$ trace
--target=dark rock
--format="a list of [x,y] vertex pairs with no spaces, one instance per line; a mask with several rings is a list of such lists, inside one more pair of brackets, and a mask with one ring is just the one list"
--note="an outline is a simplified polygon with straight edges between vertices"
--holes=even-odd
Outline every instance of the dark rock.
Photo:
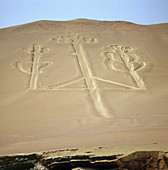
[[[38,154],[19,155],[9,156],[1,156],[0,159],[0,170],[49,170],[65,170],[78,169],[78,167],[85,169],[94,169],[92,170],[107,169],[120,170],[124,169],[139,170],[164,170],[168,169],[168,159],[167,154],[166,152],[152,151],[138,151],[126,156],[121,156],[121,154],[117,155],[106,156],[106,155],[102,156],[82,155],[76,155],[72,156],[68,155],[64,156],[56,156],[50,157],[44,153]],[[53,153],[55,152],[50,152]]]

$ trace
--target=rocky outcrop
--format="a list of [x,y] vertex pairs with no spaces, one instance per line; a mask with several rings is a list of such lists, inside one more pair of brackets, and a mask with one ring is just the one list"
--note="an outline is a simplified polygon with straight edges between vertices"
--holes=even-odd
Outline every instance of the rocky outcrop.
[[34,154],[29,154],[27,155],[21,155],[5,156],[1,156],[0,159],[0,169],[3,170],[16,170],[31,169],[31,168],[33,169],[38,163],[42,157],[42,155]]
[[63,154],[63,155],[59,154],[59,156],[55,153],[58,151],[54,151],[52,152],[48,152],[28,154],[23,155],[3,156],[0,157],[0,169],[3,170],[25,170],[29,169],[34,170],[52,170],[56,169],[57,170],[86,169],[109,169],[120,170],[124,169],[125,170],[129,169],[136,170],[140,169],[143,170],[164,170],[168,169],[168,156],[166,152],[158,151],[138,151],[131,154],[126,155],[122,154],[115,155],[97,155],[91,152],[88,152],[84,155],[68,155]]
[[112,169],[113,168],[117,168],[118,166],[117,161],[118,155],[106,156],[92,156],[80,155],[76,155],[74,156],[60,157],[44,159],[42,161],[42,165],[50,169],[71,169],[79,167],[86,168],[93,168],[95,169],[100,168],[104,168],[108,169],[108,168]]
[[139,152],[135,152],[118,160],[117,162],[118,162],[119,169],[131,169],[135,170],[139,169],[144,170],[164,170],[168,169],[168,160],[167,153],[163,152],[155,151],[144,151],[146,152],[141,151]]

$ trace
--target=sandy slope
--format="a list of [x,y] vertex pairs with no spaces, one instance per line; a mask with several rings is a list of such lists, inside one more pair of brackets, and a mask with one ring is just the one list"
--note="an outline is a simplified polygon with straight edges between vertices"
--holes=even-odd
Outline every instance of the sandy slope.
[[40,21],[10,28],[0,29],[0,134],[0,154],[41,151],[73,147],[104,146],[129,145],[147,145],[155,143],[162,144],[167,143],[168,139],[167,131],[168,127],[168,111],[167,107],[168,99],[168,55],[168,24],[144,26],[125,22],[106,22],[86,20],[76,20],[67,22],[45,21]]

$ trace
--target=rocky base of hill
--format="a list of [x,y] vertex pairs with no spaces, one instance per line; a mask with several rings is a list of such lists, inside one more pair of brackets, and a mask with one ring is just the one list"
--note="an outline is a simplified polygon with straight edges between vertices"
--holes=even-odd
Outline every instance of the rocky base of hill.
[[[163,170],[168,169],[168,153],[161,151],[137,151],[130,154],[114,154],[109,155],[102,152],[101,154],[93,151],[81,152],[82,153],[76,152],[79,149],[66,149],[68,150],[63,150],[47,152],[27,154],[23,154],[6,156],[0,156],[0,170],[24,170],[28,169],[35,170],[48,170],[46,169],[52,170],[54,169],[59,170],[63,169],[64,170],[79,169],[77,170],[88,169],[92,170],[101,169],[109,169],[120,170],[125,169],[123,170],[131,169],[135,170],[139,169],[150,170]],[[103,150],[103,148],[99,148],[99,150]]]

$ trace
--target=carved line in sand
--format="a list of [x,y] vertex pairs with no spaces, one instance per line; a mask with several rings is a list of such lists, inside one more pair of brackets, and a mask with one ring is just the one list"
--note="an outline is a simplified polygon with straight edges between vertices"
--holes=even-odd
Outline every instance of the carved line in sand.
[[[98,41],[94,38],[90,38],[88,39],[84,37],[79,35],[80,34],[69,33],[68,35],[64,37],[60,37],[54,38],[52,39],[57,41],[57,43],[69,43],[73,51],[73,55],[75,55],[77,60],[78,66],[81,71],[83,76],[82,80],[85,80],[87,87],[88,88],[90,92],[90,96],[94,104],[97,111],[98,111],[99,115],[105,118],[109,118],[109,114],[103,104],[99,88],[98,88],[94,77],[89,63],[87,59],[87,55],[85,50],[84,49],[84,44],[87,43],[95,43]],[[70,83],[74,83],[76,82],[72,82]]]
[[117,45],[109,45],[104,53],[104,54],[106,57],[104,64],[105,64],[106,68],[111,69],[116,71],[125,72],[129,72],[137,87],[130,86],[123,84],[118,83],[118,85],[119,85],[132,88],[133,89],[145,89],[144,81],[142,79],[138,74],[137,71],[141,70],[142,69],[146,66],[146,63],[140,60],[133,52],[133,48],[129,47],[124,47]]
[[[30,86],[28,87],[32,90],[36,90],[37,88],[37,83],[39,74],[42,73],[42,69],[46,68],[52,65],[54,63],[52,62],[47,61],[41,62],[40,59],[41,55],[45,52],[49,51],[49,49],[47,48],[41,48],[40,45],[33,45],[33,49],[32,50],[30,49],[24,49],[24,51],[30,54],[31,54],[32,60],[31,62],[17,62],[17,66],[19,70],[23,72],[31,75],[30,82]],[[28,71],[23,68],[24,63],[25,64],[30,64],[31,66],[31,71]]]

